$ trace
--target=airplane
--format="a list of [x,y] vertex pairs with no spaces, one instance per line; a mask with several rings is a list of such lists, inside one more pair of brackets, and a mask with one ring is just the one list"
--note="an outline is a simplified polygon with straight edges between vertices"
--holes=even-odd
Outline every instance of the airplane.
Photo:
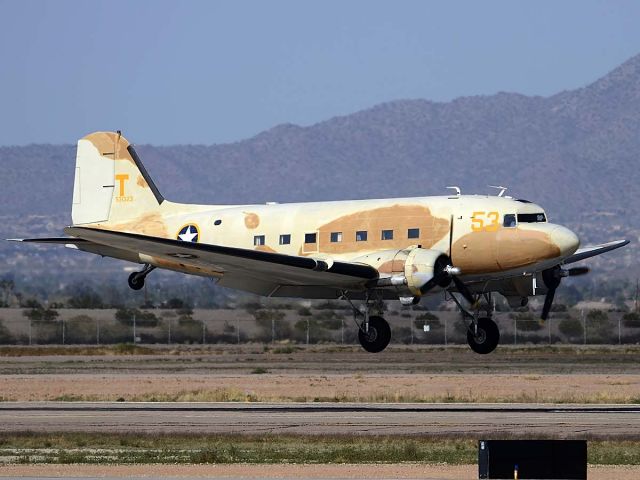
[[474,353],[487,354],[495,350],[500,340],[499,328],[492,318],[492,293],[501,293],[512,307],[526,306],[530,296],[546,295],[540,319],[547,320],[556,291],[563,278],[588,273],[588,267],[564,267],[629,244],[627,239],[581,248],[578,236],[566,227],[549,222],[542,207],[529,201],[505,196],[504,186],[496,196],[462,195],[458,186],[451,195],[439,196],[281,204],[273,202],[259,205],[202,205],[173,203],[164,198],[147,172],[133,146],[118,132],[93,132],[78,141],[72,207],[72,225],[63,229],[68,237],[11,239],[15,241],[62,244],[82,251],[141,264],[142,270],[131,273],[127,282],[134,291],[142,288],[149,273],[158,268],[216,279],[216,284],[268,297],[344,300],[351,305],[360,343],[367,352],[380,352],[388,346],[392,334],[388,322],[382,317],[385,301],[398,300],[404,305],[417,304],[425,295],[443,293],[455,302],[468,322],[467,341]]

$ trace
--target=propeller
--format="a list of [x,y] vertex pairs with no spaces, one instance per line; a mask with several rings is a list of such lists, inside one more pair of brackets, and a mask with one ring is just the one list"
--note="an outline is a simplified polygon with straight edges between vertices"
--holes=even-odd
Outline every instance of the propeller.
[[429,291],[437,286],[446,287],[453,281],[457,289],[470,304],[474,304],[474,299],[470,291],[458,277],[461,273],[460,269],[452,265],[450,258],[443,254],[436,262],[434,266],[434,270],[435,272],[433,278],[424,284],[421,288],[421,294],[425,294]]
[[577,276],[586,274],[591,270],[587,267],[575,267],[568,269],[561,268],[559,264],[542,272],[542,277],[545,284],[548,289],[545,299],[541,316],[541,320],[546,320],[549,316],[555,295],[556,290],[564,277]]
[[[436,286],[446,287],[453,281],[457,289],[469,304],[474,304],[474,299],[470,291],[458,277],[461,273],[461,270],[453,265],[450,256],[442,255],[435,263],[434,267],[435,273],[433,278],[424,284],[421,288],[421,292],[423,295]],[[452,214],[450,220],[449,243],[449,255],[452,255],[454,219]]]

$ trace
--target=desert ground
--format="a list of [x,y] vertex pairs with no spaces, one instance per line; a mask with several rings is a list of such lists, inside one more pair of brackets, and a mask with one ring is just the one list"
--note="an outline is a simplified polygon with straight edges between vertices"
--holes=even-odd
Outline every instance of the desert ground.
[[[187,466],[167,465],[135,466],[57,465],[7,465],[0,467],[0,477],[21,476],[54,478],[85,477],[115,477],[130,478],[143,477],[166,478],[218,478],[247,479],[251,478],[280,479],[296,478],[301,479],[388,479],[386,478],[449,480],[469,479],[477,477],[477,465],[436,465],[410,464],[392,465],[378,464],[282,465],[244,465],[191,465]],[[636,480],[640,475],[640,466],[601,466],[597,465],[588,467],[588,479],[593,480]]]
[[236,346],[126,347],[0,347],[0,396],[5,401],[71,400],[184,401],[254,401],[303,402],[334,401],[357,402],[523,402],[584,403],[640,403],[640,346],[519,347],[502,346],[492,355],[478,356],[465,347],[392,346],[380,354],[368,354],[357,347],[328,345],[304,347],[287,344],[255,345]]
[[[355,346],[327,345],[304,346],[283,342],[274,344],[165,346],[67,346],[0,347],[0,396],[3,401],[73,401],[88,400],[133,401],[344,402],[473,402],[640,403],[640,346],[501,346],[493,355],[477,356],[464,346],[391,346],[379,355],[367,354]],[[157,476],[241,478],[473,478],[477,466],[458,462],[452,465],[418,463],[346,464],[235,464],[216,463],[209,465],[18,465],[10,461],[0,465],[0,476],[30,475],[65,476]],[[640,478],[640,469],[635,458],[615,460],[622,465],[591,465],[588,478],[607,480]]]
[[259,374],[243,373],[186,374],[180,373],[151,373],[147,374],[123,373],[83,374],[20,374],[0,376],[0,389],[3,401],[81,400],[102,401],[192,401],[341,402],[469,402],[494,403],[498,402],[539,403],[637,403],[640,399],[640,374],[580,374],[570,375],[548,374],[410,374],[266,373]]

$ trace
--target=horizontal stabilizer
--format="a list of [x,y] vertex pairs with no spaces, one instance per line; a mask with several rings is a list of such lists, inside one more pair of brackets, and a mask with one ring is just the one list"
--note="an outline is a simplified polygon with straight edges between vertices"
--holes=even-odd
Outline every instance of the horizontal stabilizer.
[[18,242],[33,243],[56,244],[71,244],[88,243],[88,241],[86,240],[73,237],[45,237],[41,238],[26,238],[22,239],[18,238],[6,239],[8,241]]

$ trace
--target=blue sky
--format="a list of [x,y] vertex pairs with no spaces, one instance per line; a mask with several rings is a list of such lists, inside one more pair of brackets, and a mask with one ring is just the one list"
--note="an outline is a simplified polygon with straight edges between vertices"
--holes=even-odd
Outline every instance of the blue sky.
[[244,139],[281,123],[311,124],[395,99],[416,98],[445,101],[461,96],[509,91],[542,96],[586,85],[640,52],[640,2],[634,1],[346,1],[96,1],[0,1],[0,146],[34,143],[72,143],[89,131],[121,129],[132,142],[157,144],[224,143]]

